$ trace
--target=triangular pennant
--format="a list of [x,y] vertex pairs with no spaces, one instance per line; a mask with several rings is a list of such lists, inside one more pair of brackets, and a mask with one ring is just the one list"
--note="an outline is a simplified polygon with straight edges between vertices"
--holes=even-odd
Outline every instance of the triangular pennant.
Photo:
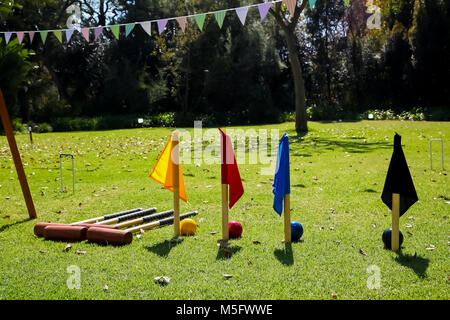
[[89,35],[90,29],[88,28],[83,28],[82,27],[81,32],[83,36],[86,40],[88,43],[89,41]]
[[110,31],[111,31],[117,40],[119,40],[120,26],[118,25],[111,25],[113,26],[109,26]]
[[176,19],[183,33],[185,32],[187,21],[187,17],[183,16],[185,17],[177,17]]
[[151,36],[151,22],[149,21],[145,22],[141,22],[140,24],[142,28],[147,34]]
[[[310,7],[311,9],[315,6],[316,0],[309,0]],[[347,1],[349,4],[349,0],[344,0],[344,1],[347,5]]]
[[102,32],[103,31],[103,27],[102,26],[100,27],[95,27],[94,30],[94,41],[98,39],[98,38]]
[[67,30],[66,31],[66,42],[68,43],[70,40],[74,32],[74,29],[69,29]]
[[60,43],[62,43],[62,31],[60,30],[54,30],[53,33],[56,38],[57,38]]
[[168,19],[160,19],[162,20],[157,20],[158,30],[159,34],[161,35],[161,34],[164,30],[168,21]]
[[8,44],[12,35],[12,32],[5,32],[4,35],[6,43],[7,44]]
[[206,15],[205,13],[201,13],[203,14],[199,14],[195,15],[195,20],[201,32],[203,28]]
[[28,33],[30,41],[30,45],[32,43],[34,38],[35,33],[36,32],[32,31]]
[[67,29],[66,32],[66,42],[68,43],[72,37],[73,33],[76,30],[74,29]]
[[24,32],[17,32],[16,35],[18,39],[20,45],[22,43],[24,36]]
[[48,32],[49,31],[42,31],[40,32],[39,32],[43,43],[45,44],[47,38]]
[[130,24],[125,25],[125,34],[127,38],[128,36],[133,29],[134,29],[135,25],[134,23],[130,23]]
[[350,6],[350,0],[344,0],[344,4],[348,7]]
[[217,22],[220,28],[222,28],[223,22],[227,11],[225,10],[221,10],[223,11],[218,11],[214,13]]
[[261,19],[262,22],[265,18],[267,14],[271,7],[272,3],[273,2],[268,2],[264,3],[258,4],[258,8]]
[[245,26],[245,22],[249,7],[240,7],[235,9],[237,15],[243,26],[244,24]]
[[[286,5],[291,16],[293,16],[295,12],[295,9],[297,4],[297,0],[282,0],[282,2]],[[310,6],[312,1],[313,0],[309,0]],[[313,1],[315,4],[315,0]]]

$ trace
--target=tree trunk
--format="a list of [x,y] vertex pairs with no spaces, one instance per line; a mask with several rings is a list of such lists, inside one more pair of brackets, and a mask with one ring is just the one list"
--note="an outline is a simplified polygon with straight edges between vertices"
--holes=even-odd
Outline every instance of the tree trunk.
[[303,76],[300,62],[299,57],[297,51],[296,42],[296,38],[290,28],[283,28],[285,38],[289,55],[289,61],[291,66],[291,70],[294,83],[295,97],[296,123],[296,129],[297,133],[304,132],[308,132],[307,122],[306,105],[305,88]]

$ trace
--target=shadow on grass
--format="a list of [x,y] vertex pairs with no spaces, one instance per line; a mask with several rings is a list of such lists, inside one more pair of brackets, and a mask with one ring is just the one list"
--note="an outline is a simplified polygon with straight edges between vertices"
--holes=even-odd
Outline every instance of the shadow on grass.
[[30,219],[28,218],[26,219],[25,219],[8,224],[4,225],[0,227],[0,233],[4,232],[5,231],[14,226],[30,221]]
[[367,142],[365,137],[348,137],[342,138],[318,137],[314,137],[305,141],[305,135],[307,134],[302,133],[298,135],[294,130],[288,130],[288,134],[292,137],[290,141],[290,145],[293,155],[307,156],[311,153],[296,153],[299,152],[303,152],[298,148],[307,146],[314,149],[314,152],[329,150],[341,149],[349,153],[366,153],[381,149],[392,149],[392,141],[381,141]]
[[398,252],[398,256],[394,258],[396,262],[411,269],[421,278],[425,278],[426,276],[426,271],[429,265],[429,260],[430,259],[419,256],[416,255],[418,254],[413,255],[405,254]]
[[284,249],[275,249],[274,252],[275,257],[284,265],[290,266],[293,265],[294,261],[293,257],[292,244],[290,243],[285,243],[284,245]]
[[162,257],[166,257],[170,254],[171,249],[178,245],[184,241],[184,239],[179,239],[176,241],[168,240],[149,246],[146,247],[147,250],[156,254]]
[[243,248],[240,246],[228,246],[230,247],[223,248],[219,247],[216,257],[216,260],[222,260],[229,259],[235,254],[241,250]]

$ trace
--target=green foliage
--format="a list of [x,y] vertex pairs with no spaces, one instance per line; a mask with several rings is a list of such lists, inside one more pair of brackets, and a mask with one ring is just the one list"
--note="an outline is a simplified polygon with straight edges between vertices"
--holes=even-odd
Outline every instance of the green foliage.
[[16,116],[18,112],[16,103],[17,103],[19,92],[27,82],[27,76],[33,65],[27,60],[28,56],[28,50],[24,49],[22,45],[19,44],[17,39],[12,39],[7,45],[2,37],[0,37],[0,87],[4,93],[5,101],[10,111],[10,116],[12,117]]

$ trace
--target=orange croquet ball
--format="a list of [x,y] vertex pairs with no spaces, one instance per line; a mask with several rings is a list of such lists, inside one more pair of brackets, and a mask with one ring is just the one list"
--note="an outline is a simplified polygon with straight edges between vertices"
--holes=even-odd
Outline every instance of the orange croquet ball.
[[190,219],[183,219],[180,223],[180,233],[185,236],[190,236],[195,234],[197,227],[196,223],[194,220]]

